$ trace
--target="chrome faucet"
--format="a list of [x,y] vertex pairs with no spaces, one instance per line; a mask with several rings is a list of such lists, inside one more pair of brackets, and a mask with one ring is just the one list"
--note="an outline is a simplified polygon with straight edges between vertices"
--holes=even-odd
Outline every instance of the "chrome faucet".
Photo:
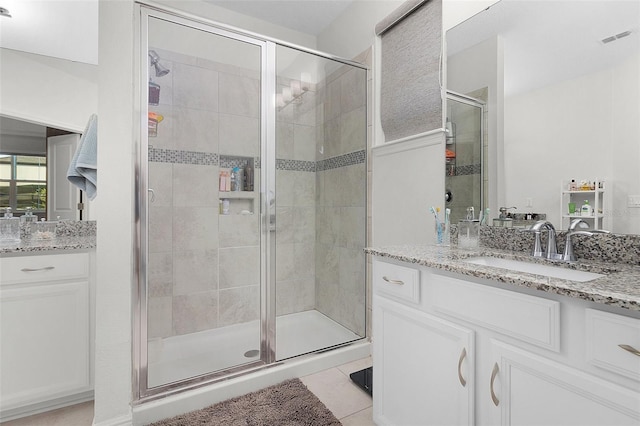
[[[535,237],[534,246],[532,252],[532,256],[537,257],[546,258],[552,260],[556,260],[560,259],[560,255],[557,253],[556,236],[556,232],[554,227],[551,222],[544,220],[539,220],[531,227],[530,231],[535,233]],[[541,231],[546,229],[548,234],[547,246],[545,251],[542,250]]]
[[609,231],[603,230],[592,230],[586,231],[576,229],[579,227],[585,229],[589,226],[582,218],[577,218],[571,221],[566,237],[565,246],[563,254],[561,258],[563,261],[567,261],[569,262],[578,260],[573,250],[572,236],[577,234],[582,235],[587,235],[591,236],[595,233],[609,233]]

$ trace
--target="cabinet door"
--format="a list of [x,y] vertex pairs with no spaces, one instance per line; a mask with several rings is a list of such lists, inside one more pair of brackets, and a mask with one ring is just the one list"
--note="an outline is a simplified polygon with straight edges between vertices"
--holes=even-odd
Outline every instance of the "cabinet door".
[[79,392],[91,390],[89,326],[89,297],[87,281],[42,285],[11,289],[3,289],[0,295],[1,348],[0,354],[2,409],[10,409],[28,404],[64,396]]
[[491,390],[490,397],[483,404],[490,404],[492,408],[492,424],[525,426],[530,425],[542,426],[547,425],[609,425],[637,425],[640,420],[640,392],[621,387],[572,368],[507,345],[494,341],[492,345],[495,362],[488,372],[479,376],[488,380],[487,387]]
[[379,425],[422,425],[467,425],[473,423],[474,373],[474,345],[473,332],[443,320],[381,297],[374,294],[373,321],[373,371],[374,421]]

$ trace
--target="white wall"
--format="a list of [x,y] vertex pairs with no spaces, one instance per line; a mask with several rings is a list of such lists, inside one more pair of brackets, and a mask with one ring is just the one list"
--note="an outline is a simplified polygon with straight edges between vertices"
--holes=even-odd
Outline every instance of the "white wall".
[[385,0],[381,1],[357,0],[352,3],[341,15],[322,32],[317,36],[317,44],[318,50],[349,59],[353,58],[374,44],[375,36],[375,25],[383,19],[404,2],[403,0]]
[[82,132],[90,115],[97,111],[98,81],[98,66],[1,48],[0,53],[0,114],[10,117],[71,131]]
[[100,81],[99,90],[98,167],[99,181],[98,194],[94,205],[99,228],[97,235],[96,337],[95,384],[95,425],[124,425],[131,421],[132,381],[132,322],[133,258],[134,152],[136,139],[133,132],[135,111],[134,104],[134,39],[133,0],[109,0],[100,2],[99,19],[99,33],[109,37],[100,37],[99,45]]
[[640,71],[640,54],[609,69],[512,97],[505,100],[505,174],[505,204],[518,206],[518,211],[527,211],[524,198],[533,198],[533,211],[547,213],[547,217],[557,228],[560,224],[560,192],[562,179],[583,179],[606,178],[614,191],[613,212],[606,213],[609,230],[620,233],[640,233],[640,209],[627,209],[626,204],[627,195],[640,194],[640,143],[639,105],[640,89],[638,78]]

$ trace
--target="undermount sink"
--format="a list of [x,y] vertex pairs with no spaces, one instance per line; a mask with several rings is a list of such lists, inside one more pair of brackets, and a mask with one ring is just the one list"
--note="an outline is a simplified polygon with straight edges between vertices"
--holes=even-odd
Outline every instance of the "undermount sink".
[[493,267],[515,271],[564,279],[581,282],[587,282],[604,276],[605,275],[590,272],[582,271],[530,262],[500,258],[483,256],[464,259],[465,262],[485,266]]

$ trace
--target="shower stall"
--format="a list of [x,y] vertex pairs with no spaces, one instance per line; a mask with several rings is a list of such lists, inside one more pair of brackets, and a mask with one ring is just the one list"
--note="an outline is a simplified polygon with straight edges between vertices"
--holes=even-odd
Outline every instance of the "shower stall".
[[365,338],[365,260],[366,230],[367,68],[358,64],[174,12],[140,5],[140,111],[141,129],[137,171],[137,291],[135,360],[138,401],[181,388],[223,379],[304,355],[344,346]]

